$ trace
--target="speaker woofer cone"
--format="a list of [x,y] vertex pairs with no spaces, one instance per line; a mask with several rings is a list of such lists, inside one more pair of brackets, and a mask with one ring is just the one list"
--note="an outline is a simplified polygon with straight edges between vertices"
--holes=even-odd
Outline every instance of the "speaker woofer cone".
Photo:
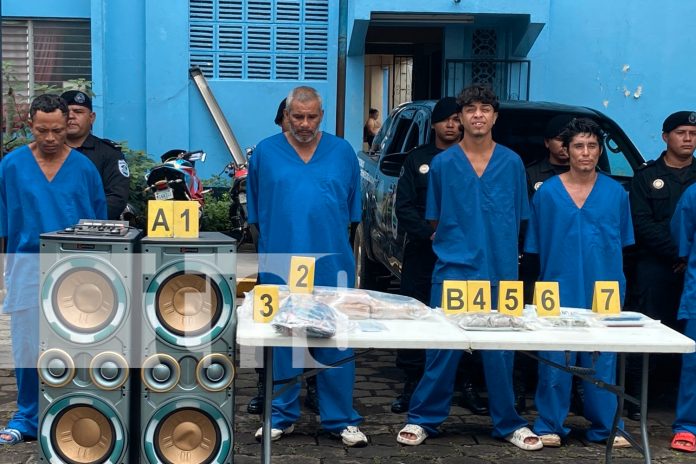
[[129,376],[129,366],[127,360],[120,354],[113,352],[103,352],[94,357],[90,364],[89,374],[94,385],[103,390],[115,390],[121,388],[126,382]]
[[173,347],[188,349],[209,344],[219,338],[234,319],[234,295],[226,276],[209,263],[189,258],[171,262],[164,266],[154,275],[144,275],[146,286],[143,311],[147,322],[158,339]]
[[159,353],[150,356],[144,360],[141,369],[141,377],[144,384],[147,388],[155,392],[161,393],[169,391],[175,387],[179,381],[181,373],[181,368],[177,360],[170,355]]
[[219,407],[201,397],[192,398],[183,395],[178,398],[161,405],[150,418],[141,435],[141,445],[148,462],[152,464],[158,463],[178,464],[184,462],[191,464],[206,464],[216,462],[227,462],[226,459],[232,451],[232,430],[229,422]]
[[129,302],[129,294],[123,276],[109,262],[93,256],[72,256],[58,262],[46,272],[41,289],[41,302],[42,316],[57,335],[73,343],[82,344],[93,344],[108,339],[121,327],[128,314]]
[[220,353],[213,353],[202,358],[198,363],[196,369],[196,378],[198,383],[206,390],[212,392],[222,391],[231,385],[235,377],[235,368],[233,363],[229,357]]
[[40,356],[38,362],[38,373],[41,380],[50,387],[59,388],[64,386],[70,383],[74,377],[76,372],[74,360],[67,352],[59,349],[50,349],[43,352]]
[[72,464],[95,464],[123,462],[126,445],[125,425],[112,407],[100,399],[91,395],[70,394],[54,401],[43,416],[39,431],[39,440],[48,462],[58,462]]
[[155,431],[155,449],[160,458],[167,464],[176,464],[182,462],[202,464],[209,463],[218,451],[220,438],[215,421],[208,415],[196,409],[183,409],[176,411],[164,418]]
[[208,331],[216,324],[220,316],[220,307],[219,288],[206,276],[201,274],[180,272],[171,276],[164,281],[158,290],[156,300],[157,315],[160,323],[173,333],[180,336],[195,336]]

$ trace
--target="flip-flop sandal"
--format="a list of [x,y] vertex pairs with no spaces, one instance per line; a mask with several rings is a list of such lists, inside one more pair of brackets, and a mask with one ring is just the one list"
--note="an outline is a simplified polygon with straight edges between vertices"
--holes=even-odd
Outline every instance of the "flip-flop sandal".
[[[24,440],[21,432],[15,429],[9,428],[5,428],[0,431],[0,445],[14,445],[23,442]],[[9,439],[3,437],[3,435],[9,436]]]
[[[415,424],[408,424],[402,428],[398,434],[396,439],[398,443],[411,446],[416,446],[422,444],[428,436],[428,434],[423,427]],[[403,433],[413,434],[416,438],[409,438],[402,436]]]
[[[513,444],[519,448],[526,451],[532,451],[541,449],[544,446],[540,438],[535,434],[527,427],[521,427],[505,438],[505,440]],[[536,443],[532,444],[524,441],[529,438],[537,438]]]
[[550,434],[545,434],[539,435],[539,439],[540,439],[544,447],[553,447],[551,448],[561,447],[562,443],[561,437],[557,434],[552,433]]
[[632,446],[631,444],[625,437],[617,435],[614,439],[613,444],[613,448],[621,449],[622,448],[631,448]]
[[671,448],[677,450],[692,453],[696,451],[696,437],[693,433],[687,432],[677,432],[674,436],[671,442]]

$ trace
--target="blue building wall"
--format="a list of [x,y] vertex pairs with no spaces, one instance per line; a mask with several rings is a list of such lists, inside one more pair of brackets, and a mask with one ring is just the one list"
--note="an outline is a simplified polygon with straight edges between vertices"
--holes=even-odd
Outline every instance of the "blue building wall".
[[[371,12],[399,12],[410,11],[485,15],[486,22],[504,24],[509,34],[508,57],[527,57],[532,60],[531,99],[566,102],[601,109],[619,122],[647,158],[655,157],[663,147],[660,135],[661,121],[672,111],[696,107],[693,76],[696,64],[690,57],[696,43],[691,23],[696,14],[696,2],[663,0],[658,10],[650,0],[611,1],[601,0],[470,0],[456,3],[451,0],[424,2],[420,0],[349,0],[345,136],[357,150],[361,145],[363,117],[364,43]],[[145,150],[154,157],[171,148],[205,149],[210,157],[200,168],[204,177],[219,172],[230,157],[195,87],[188,77],[188,0],[31,0],[2,0],[2,14],[11,17],[92,18],[93,80],[97,118],[95,133],[117,140],[126,140],[132,148]],[[253,81],[209,79],[209,83],[243,148],[278,131],[272,122],[278,103],[293,86],[304,84],[315,86],[325,98],[324,130],[335,131],[337,49],[331,46],[328,61],[329,74],[327,81]],[[463,47],[459,25],[445,27],[444,55],[455,57]],[[330,0],[329,45],[337,44],[338,0]]]
[[646,159],[656,158],[665,147],[661,137],[662,122],[667,115],[675,111],[686,109],[696,110],[696,62],[693,58],[696,43],[693,22],[696,17],[696,2],[677,0],[664,0],[658,3],[648,0],[613,1],[599,0],[553,0],[548,22],[529,55],[532,60],[532,99],[560,101],[593,107],[606,113],[621,125]]

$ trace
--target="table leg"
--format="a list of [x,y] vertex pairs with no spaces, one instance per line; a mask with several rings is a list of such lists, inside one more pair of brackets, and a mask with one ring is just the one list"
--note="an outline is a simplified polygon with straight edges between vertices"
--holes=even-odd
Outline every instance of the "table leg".
[[264,347],[263,350],[265,383],[264,388],[263,431],[263,436],[262,455],[261,460],[262,464],[271,464],[271,422],[272,410],[273,388],[273,347]]
[[651,454],[648,441],[647,420],[648,409],[647,405],[648,401],[648,390],[649,368],[649,353],[643,353],[642,372],[640,406],[641,418],[640,425],[643,448],[644,459],[645,463],[650,464],[651,460]]
[[626,353],[618,353],[618,359],[619,363],[617,384],[618,388],[617,401],[617,407],[612,425],[612,428],[609,436],[607,440],[605,455],[605,461],[607,464],[611,464],[612,460],[613,442],[615,437],[617,436],[618,426],[623,413],[625,388],[625,377],[626,357]]

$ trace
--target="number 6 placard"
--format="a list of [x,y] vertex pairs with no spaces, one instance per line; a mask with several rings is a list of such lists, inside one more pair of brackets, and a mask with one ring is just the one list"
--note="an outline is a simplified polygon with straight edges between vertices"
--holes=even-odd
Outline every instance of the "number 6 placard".
[[266,323],[270,322],[274,317],[278,309],[279,303],[279,295],[278,286],[274,285],[256,285],[254,288],[253,311],[253,319],[255,322]]
[[293,256],[291,259],[288,287],[292,293],[312,293],[313,291],[315,268],[315,257]]
[[559,286],[558,282],[536,282],[534,292],[534,303],[536,307],[537,314],[539,317],[558,316],[560,315],[560,309]]

